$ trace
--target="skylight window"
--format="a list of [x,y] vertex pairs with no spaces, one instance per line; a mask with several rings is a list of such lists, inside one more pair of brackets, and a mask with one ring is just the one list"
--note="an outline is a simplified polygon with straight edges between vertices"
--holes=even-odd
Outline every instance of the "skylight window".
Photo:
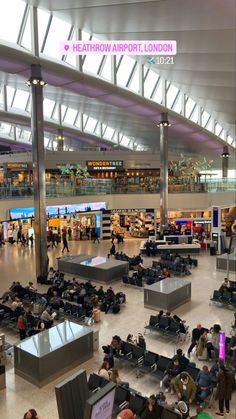
[[23,16],[26,5],[25,2],[18,0],[11,0],[5,1],[1,0],[0,3],[0,39],[2,39],[11,42],[16,43],[20,29]]
[[60,19],[54,16],[53,16],[48,35],[46,39],[45,49],[44,47],[43,53],[51,57],[58,58],[56,59],[61,59],[62,57],[59,47],[60,45],[60,41],[63,41],[68,40],[70,31],[71,29],[71,25],[63,20]]

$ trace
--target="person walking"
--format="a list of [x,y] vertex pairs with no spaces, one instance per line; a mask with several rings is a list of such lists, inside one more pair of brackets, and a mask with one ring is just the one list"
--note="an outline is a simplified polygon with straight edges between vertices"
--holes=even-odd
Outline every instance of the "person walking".
[[62,253],[64,253],[65,248],[69,254],[69,252],[68,243],[66,235],[66,233],[63,233],[62,240],[63,242],[63,246]]
[[230,403],[232,392],[234,380],[234,377],[233,372],[228,369],[223,365],[222,364],[219,368],[219,373],[217,377],[217,386],[215,399],[218,400],[219,406],[219,412],[216,412],[216,415],[220,416],[224,416],[224,408],[226,408],[226,413],[230,413]]
[[100,243],[97,231],[95,229],[93,236],[93,242],[94,244],[97,240],[98,243]]

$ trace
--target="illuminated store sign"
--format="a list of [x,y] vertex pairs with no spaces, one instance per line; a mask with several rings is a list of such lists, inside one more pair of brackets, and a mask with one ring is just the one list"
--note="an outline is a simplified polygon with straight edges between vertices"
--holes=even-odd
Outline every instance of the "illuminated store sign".
[[129,213],[144,213],[149,212],[153,213],[154,211],[154,209],[113,209],[112,211],[111,209],[111,214],[118,213],[118,214]]
[[95,170],[93,171],[102,170],[123,170],[123,161],[117,160],[101,160],[97,161],[86,161],[86,165],[88,170]]
[[[106,208],[106,202],[97,202],[93,203],[87,203],[68,205],[46,206],[46,213],[48,217],[69,215],[70,214],[74,214],[77,212],[81,212],[100,211]],[[34,208],[14,208],[9,210],[10,220],[14,220],[34,217]]]
[[26,163],[7,163],[6,166],[7,169],[26,169],[28,168],[28,164]]

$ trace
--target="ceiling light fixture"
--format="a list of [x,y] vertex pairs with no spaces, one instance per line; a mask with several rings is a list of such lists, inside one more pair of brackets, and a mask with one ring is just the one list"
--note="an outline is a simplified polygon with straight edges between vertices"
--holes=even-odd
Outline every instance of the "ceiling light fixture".
[[32,79],[32,77],[24,83],[26,84],[26,85],[30,87],[32,84],[36,86],[38,85],[39,86],[43,87],[47,86],[47,84],[43,79],[39,78],[35,78],[33,77]]
[[224,146],[223,151],[223,153],[219,156],[223,158],[227,158],[231,157],[231,156],[228,150],[228,146]]

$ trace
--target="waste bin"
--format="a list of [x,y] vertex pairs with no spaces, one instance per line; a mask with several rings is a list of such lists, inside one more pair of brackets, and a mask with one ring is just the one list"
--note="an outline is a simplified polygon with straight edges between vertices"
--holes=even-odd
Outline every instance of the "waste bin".
[[93,351],[97,351],[99,348],[99,332],[98,330],[94,330],[93,333]]

